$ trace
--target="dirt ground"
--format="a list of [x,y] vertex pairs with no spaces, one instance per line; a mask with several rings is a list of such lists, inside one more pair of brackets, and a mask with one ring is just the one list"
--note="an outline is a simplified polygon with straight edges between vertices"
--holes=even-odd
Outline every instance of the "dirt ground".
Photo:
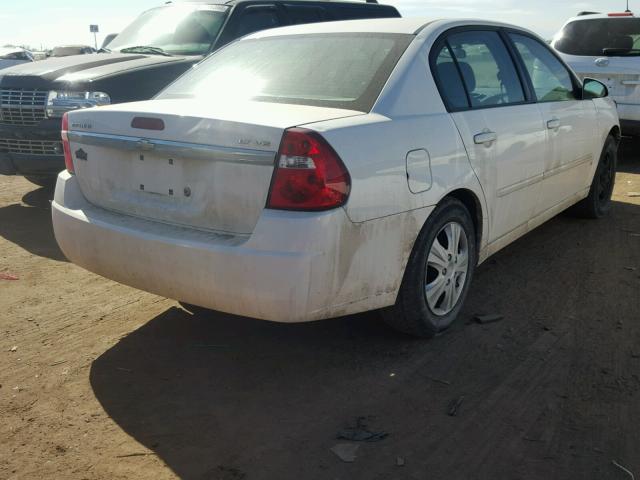
[[[414,340],[388,330],[374,313],[303,325],[279,325],[217,313],[192,315],[174,302],[119,285],[69,264],[58,249],[51,230],[49,193],[20,178],[0,177],[0,273],[18,276],[19,280],[0,280],[0,479],[368,479],[631,479],[614,461],[640,477],[640,198],[628,194],[640,191],[640,159],[627,144],[620,166],[612,214],[602,221],[577,220],[563,214],[507,248],[479,268],[463,316],[450,332],[432,341]],[[330,451],[338,432],[356,424],[358,417],[370,430],[389,434],[378,442],[359,443],[355,463],[344,463]],[[471,321],[475,313],[500,313],[505,320],[482,326]],[[462,398],[456,417],[447,415],[450,405]]]

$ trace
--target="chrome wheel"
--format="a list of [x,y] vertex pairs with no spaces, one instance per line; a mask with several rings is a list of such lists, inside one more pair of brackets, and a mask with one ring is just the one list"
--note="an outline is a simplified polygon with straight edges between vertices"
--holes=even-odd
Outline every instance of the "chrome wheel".
[[467,235],[462,225],[456,222],[450,222],[442,227],[434,239],[429,251],[427,262],[425,285],[425,296],[429,308],[435,315],[442,316],[446,315],[454,309],[463,292],[469,268],[469,248]]

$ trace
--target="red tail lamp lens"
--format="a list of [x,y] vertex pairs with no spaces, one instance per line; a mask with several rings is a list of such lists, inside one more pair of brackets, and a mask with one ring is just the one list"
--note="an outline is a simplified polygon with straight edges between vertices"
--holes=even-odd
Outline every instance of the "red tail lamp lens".
[[266,208],[290,210],[305,210],[316,211],[332,209],[344,205],[349,197],[351,182],[349,173],[338,155],[320,134],[306,129],[295,128],[285,131],[278,154],[276,167]]

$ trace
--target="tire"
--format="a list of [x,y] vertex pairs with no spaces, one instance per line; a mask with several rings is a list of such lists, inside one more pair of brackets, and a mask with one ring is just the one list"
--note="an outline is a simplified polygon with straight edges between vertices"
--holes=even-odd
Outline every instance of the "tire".
[[[477,254],[476,233],[472,218],[468,210],[459,200],[452,198],[445,198],[429,217],[417,239],[407,265],[397,299],[396,304],[382,312],[384,321],[394,329],[413,336],[430,338],[446,330],[459,315],[467,296],[477,262]],[[454,234],[455,228],[460,228],[460,233],[457,252],[450,250],[448,246],[450,235]],[[466,251],[466,273],[462,274],[462,263]],[[440,294],[438,289],[444,289]]]
[[36,185],[49,189],[53,189],[55,185],[56,181],[56,176],[40,175],[25,175],[24,178],[30,182]]
[[604,217],[609,211],[611,207],[611,197],[615,183],[617,162],[618,148],[619,143],[614,137],[609,136],[606,141],[594,175],[588,196],[570,209],[570,213],[578,217],[596,219]]

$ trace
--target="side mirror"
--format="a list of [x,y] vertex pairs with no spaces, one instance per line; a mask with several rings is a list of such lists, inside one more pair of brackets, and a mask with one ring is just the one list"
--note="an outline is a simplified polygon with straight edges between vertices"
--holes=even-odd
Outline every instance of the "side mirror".
[[589,78],[585,78],[583,84],[583,92],[582,97],[584,100],[588,100],[598,98],[603,98],[608,96],[608,89],[606,85],[599,81],[594,79]]

